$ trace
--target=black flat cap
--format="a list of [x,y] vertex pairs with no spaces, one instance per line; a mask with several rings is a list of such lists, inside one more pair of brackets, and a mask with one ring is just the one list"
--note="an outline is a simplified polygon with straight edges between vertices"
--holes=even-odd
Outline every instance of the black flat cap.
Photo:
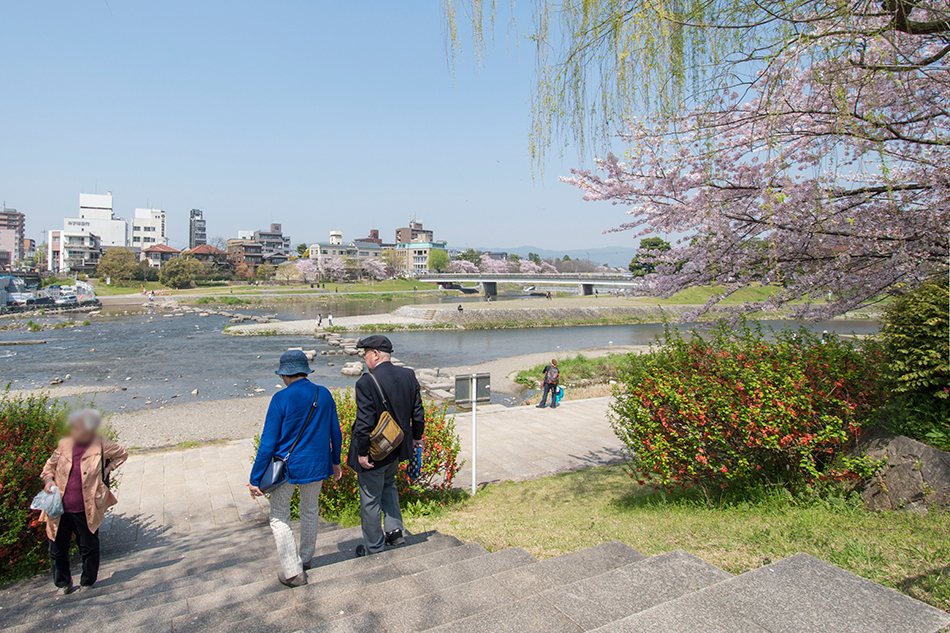
[[356,346],[358,348],[374,350],[387,353],[392,353],[393,349],[392,343],[386,336],[380,335],[370,335],[359,340]]

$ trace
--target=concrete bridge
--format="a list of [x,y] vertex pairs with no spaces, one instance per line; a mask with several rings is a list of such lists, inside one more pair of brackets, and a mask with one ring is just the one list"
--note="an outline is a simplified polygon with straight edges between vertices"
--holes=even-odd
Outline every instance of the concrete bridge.
[[454,284],[467,283],[477,283],[481,284],[485,294],[490,296],[497,295],[497,285],[507,283],[526,285],[552,284],[563,285],[580,285],[581,295],[593,295],[595,286],[633,288],[640,286],[642,281],[623,274],[609,273],[569,273],[547,274],[504,273],[496,274],[468,273],[428,273],[418,276],[419,280],[438,284],[444,287]]

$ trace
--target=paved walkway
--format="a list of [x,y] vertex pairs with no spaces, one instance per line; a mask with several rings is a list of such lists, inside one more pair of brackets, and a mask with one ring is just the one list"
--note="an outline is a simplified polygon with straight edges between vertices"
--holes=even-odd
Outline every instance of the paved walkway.
[[[119,549],[172,532],[184,533],[234,524],[239,521],[266,520],[269,507],[265,498],[251,499],[246,487],[253,451],[253,440],[248,439],[213,444],[192,449],[134,453],[120,470],[119,501],[101,528],[110,549]],[[606,417],[609,398],[563,402],[557,409],[486,407],[478,414],[478,483],[526,480],[619,460],[622,446],[611,429]],[[466,489],[471,483],[471,413],[461,412],[455,418],[462,445],[461,457],[466,463],[457,479],[457,485]]]

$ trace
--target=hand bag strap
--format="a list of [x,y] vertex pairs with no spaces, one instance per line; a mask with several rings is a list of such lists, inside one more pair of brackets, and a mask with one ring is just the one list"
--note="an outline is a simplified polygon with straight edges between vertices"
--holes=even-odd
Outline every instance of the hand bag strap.
[[311,419],[313,416],[318,404],[319,396],[319,386],[317,386],[317,391],[312,405],[307,415],[295,440],[288,450],[286,455],[283,459],[287,461],[300,440]]
[[400,424],[398,420],[391,409],[387,398],[382,388],[380,383],[375,375],[370,371],[368,373],[374,382],[381,397],[384,407],[398,424]]

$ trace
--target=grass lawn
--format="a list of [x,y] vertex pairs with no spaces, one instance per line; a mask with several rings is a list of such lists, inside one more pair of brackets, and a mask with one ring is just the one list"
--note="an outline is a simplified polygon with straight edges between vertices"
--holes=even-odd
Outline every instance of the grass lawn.
[[733,574],[760,566],[766,557],[777,560],[802,551],[945,610],[950,610],[950,515],[933,512],[925,516],[902,512],[870,513],[855,503],[839,499],[799,502],[779,492],[760,500],[708,506],[696,498],[672,497],[637,486],[620,465],[594,468],[527,482],[489,486],[474,498],[427,516],[406,519],[410,531],[435,529],[464,540],[478,542],[491,552],[518,545],[542,560],[612,540],[619,540],[650,556],[680,548]]
[[[621,368],[630,364],[629,354],[611,354],[592,359],[580,354],[575,357],[558,360],[559,378],[560,385],[567,385],[573,381],[582,380],[590,380],[596,382],[604,382],[616,378]],[[514,379],[517,383],[530,387],[537,387],[541,379],[543,369],[547,363],[543,363],[531,368],[519,371]]]
[[166,291],[170,290],[158,282],[133,282],[129,285],[107,285],[103,283],[96,282],[94,285],[95,291],[97,296],[114,296],[136,294],[140,294],[143,284],[146,291],[153,290],[157,292],[162,290]]
[[[648,305],[695,305],[704,304],[715,294],[724,289],[707,286],[684,289],[669,298],[642,298],[643,302]],[[729,297],[721,302],[720,305],[739,305],[749,301],[761,301],[778,292],[779,288],[774,286],[760,286],[756,285],[737,291]]]

